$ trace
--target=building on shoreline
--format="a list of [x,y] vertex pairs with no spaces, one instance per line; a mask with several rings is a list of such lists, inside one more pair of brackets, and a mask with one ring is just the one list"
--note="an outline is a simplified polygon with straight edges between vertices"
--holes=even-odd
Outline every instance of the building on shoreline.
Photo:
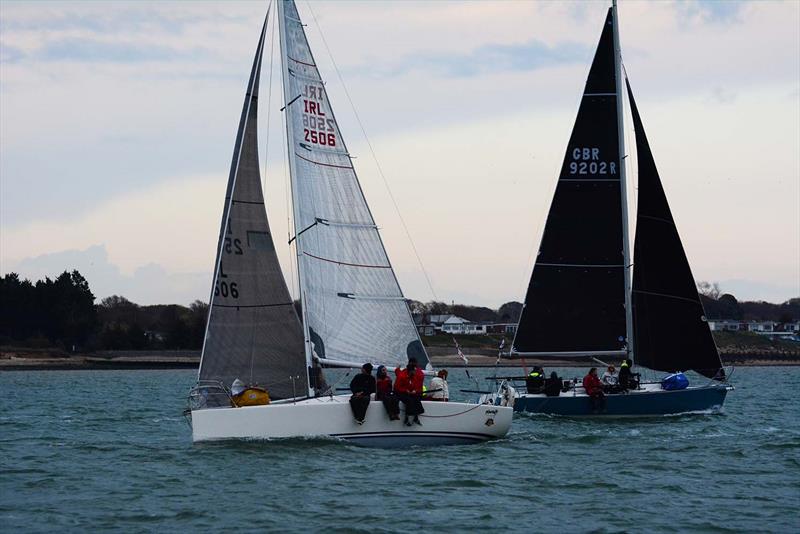
[[434,314],[429,315],[425,314],[414,314],[414,320],[420,335],[427,336],[439,334],[454,335],[471,335],[504,334],[513,335],[516,331],[517,323],[477,322],[473,322],[453,314],[442,314],[438,315]]

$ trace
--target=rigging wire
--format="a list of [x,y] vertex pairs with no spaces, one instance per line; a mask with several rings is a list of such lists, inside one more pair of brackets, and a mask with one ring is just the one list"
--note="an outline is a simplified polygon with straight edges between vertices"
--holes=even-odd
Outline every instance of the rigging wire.
[[272,16],[270,22],[272,23],[270,37],[271,44],[270,49],[270,57],[269,72],[268,87],[266,131],[265,140],[264,166],[263,181],[263,190],[266,198],[267,174],[269,149],[271,106],[273,78],[274,42],[274,33],[276,16]]
[[435,300],[439,300],[434,288],[430,277],[424,265],[412,238],[407,225],[400,211],[398,204],[380,164],[373,146],[368,136],[336,62],[325,38],[324,34],[315,14],[309,2],[305,2],[313,19],[332,64],[358,124],[365,139],[378,172],[385,186],[394,207],[396,213],[399,219],[427,283],[429,289]]

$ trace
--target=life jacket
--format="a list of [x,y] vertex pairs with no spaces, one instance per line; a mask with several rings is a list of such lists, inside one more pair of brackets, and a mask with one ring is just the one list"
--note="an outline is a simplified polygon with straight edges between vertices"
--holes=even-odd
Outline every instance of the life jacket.
[[530,373],[526,379],[526,388],[528,393],[542,393],[544,386],[544,378],[543,373],[541,373],[537,370],[535,370]]

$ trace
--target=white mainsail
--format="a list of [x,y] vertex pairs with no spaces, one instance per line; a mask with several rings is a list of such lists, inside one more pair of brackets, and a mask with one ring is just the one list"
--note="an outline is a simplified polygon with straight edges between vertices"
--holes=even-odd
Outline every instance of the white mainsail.
[[355,364],[369,361],[390,365],[404,364],[410,356],[415,356],[423,367],[427,365],[428,359],[367,204],[308,43],[294,0],[278,0],[281,42],[285,107],[292,190],[296,251],[308,353],[321,359]]

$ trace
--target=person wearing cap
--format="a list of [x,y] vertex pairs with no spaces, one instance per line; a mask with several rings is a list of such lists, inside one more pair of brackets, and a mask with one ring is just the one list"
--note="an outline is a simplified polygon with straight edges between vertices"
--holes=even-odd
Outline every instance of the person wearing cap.
[[398,367],[395,370],[396,377],[394,389],[396,395],[403,402],[405,409],[404,425],[409,426],[412,424],[409,420],[409,416],[413,416],[413,420],[414,424],[423,425],[419,419],[419,415],[425,412],[421,400],[424,381],[424,372],[418,368],[418,363],[416,357],[410,357],[405,370]]
[[350,406],[357,423],[360,425],[364,423],[365,416],[370,402],[370,395],[376,391],[376,383],[375,378],[371,375],[373,367],[371,363],[366,363],[361,367],[361,372],[354,377],[350,384],[352,395],[350,399]]
[[616,371],[615,366],[612,364],[608,366],[601,379],[603,386],[605,392],[610,393],[616,392],[618,385],[618,375]]

